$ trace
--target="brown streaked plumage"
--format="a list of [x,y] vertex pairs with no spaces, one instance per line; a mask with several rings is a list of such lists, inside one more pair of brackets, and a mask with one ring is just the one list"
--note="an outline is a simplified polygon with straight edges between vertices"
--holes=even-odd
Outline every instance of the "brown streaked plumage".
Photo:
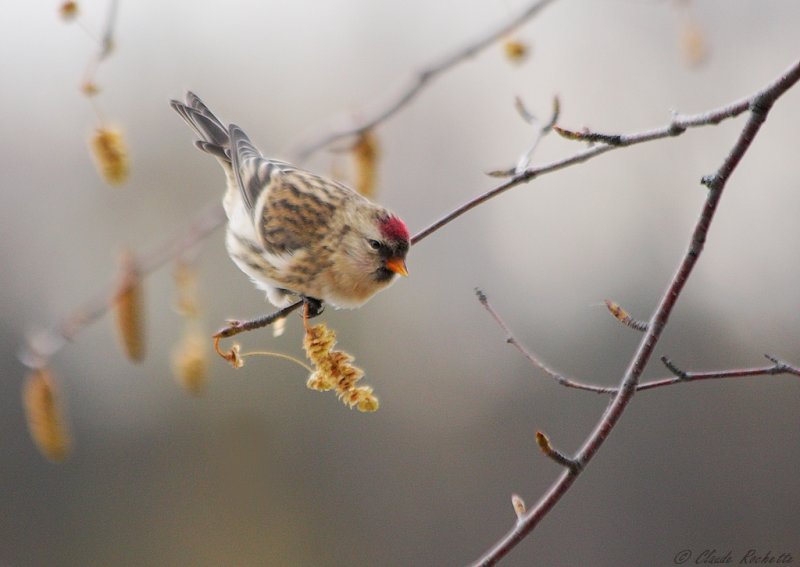
[[249,276],[275,306],[284,308],[299,297],[318,299],[338,307],[357,307],[394,281],[396,274],[406,275],[405,258],[409,248],[409,234],[404,223],[389,210],[372,202],[344,185],[295,167],[287,163],[263,157],[242,129],[232,124],[226,127],[195,94],[188,92],[185,103],[172,100],[171,105],[198,135],[197,147],[217,158],[226,173],[227,187],[223,202],[228,219],[226,243],[229,254],[238,267]]

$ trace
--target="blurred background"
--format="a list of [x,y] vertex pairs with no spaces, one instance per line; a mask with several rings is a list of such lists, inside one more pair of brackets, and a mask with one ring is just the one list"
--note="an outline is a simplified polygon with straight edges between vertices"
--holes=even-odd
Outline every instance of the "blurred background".
[[[275,358],[252,358],[238,371],[210,353],[206,393],[194,399],[173,379],[170,358],[187,325],[174,308],[176,294],[171,265],[146,279],[147,357],[139,366],[129,363],[120,351],[111,316],[88,328],[51,360],[74,441],[73,454],[60,466],[43,459],[28,435],[19,391],[27,372],[16,357],[27,335],[48,327],[117,279],[122,248],[146,253],[185,231],[192,218],[222,195],[223,179],[216,162],[192,148],[192,134],[166,103],[192,88],[222,118],[242,125],[265,153],[278,156],[335,117],[341,125],[380,105],[415,72],[517,13],[526,3],[520,0],[370,2],[358,0],[120,2],[113,54],[97,69],[98,105],[107,122],[119,126],[130,149],[131,175],[124,187],[110,187],[97,175],[87,144],[99,117],[79,87],[97,46],[80,27],[100,36],[109,3],[86,0],[76,23],[61,20],[58,2],[10,2],[0,22],[0,91],[5,137],[0,159],[3,204],[0,208],[0,448],[0,564],[9,566],[82,565],[463,565],[476,559],[513,525],[512,492],[532,506],[562,471],[536,448],[534,432],[541,429],[566,453],[578,449],[605,409],[606,397],[560,387],[521,358],[474,298],[480,285],[523,343],[563,374],[605,385],[617,384],[641,336],[610,318],[601,301],[615,299],[633,315],[648,319],[684,252],[706,193],[698,180],[718,167],[742,126],[742,118],[666,140],[617,151],[524,185],[476,209],[411,250],[408,277],[355,312],[328,309],[323,316],[382,401],[374,415],[350,411],[330,394],[309,391],[303,369]],[[534,136],[513,108],[515,95],[544,120],[559,94],[564,128],[630,132],[667,124],[672,110],[693,114],[749,95],[772,80],[799,56],[800,4],[792,0],[739,1],[559,0],[514,33],[436,80],[409,106],[375,131],[381,146],[377,199],[402,215],[414,233],[464,201],[498,184],[484,172],[513,165]],[[798,378],[781,376],[702,382],[639,394],[584,475],[534,532],[506,558],[505,565],[671,565],[679,550],[733,552],[734,562],[749,549],[800,556],[800,410]],[[765,351],[799,365],[800,181],[796,159],[800,88],[782,97],[728,186],[704,253],[671,319],[645,378],[667,376],[657,357],[666,354],[687,371],[761,366]],[[258,316],[271,308],[226,256],[221,229],[201,244],[197,261],[204,333],[210,335],[226,318]],[[300,321],[294,316],[280,339],[265,330],[240,337],[244,350],[274,350],[302,357]],[[305,165],[352,179],[350,156],[322,151]],[[570,155],[581,145],[549,136],[537,147],[535,164]],[[528,46],[525,62],[510,62],[502,45],[512,39]]]

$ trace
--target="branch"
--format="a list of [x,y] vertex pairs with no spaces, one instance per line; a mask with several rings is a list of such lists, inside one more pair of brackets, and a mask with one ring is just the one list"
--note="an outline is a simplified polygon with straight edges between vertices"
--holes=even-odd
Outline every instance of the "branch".
[[[100,65],[113,51],[115,42],[114,40],[119,0],[110,0],[105,24],[102,35],[97,41],[90,33],[90,37],[98,42],[98,51],[90,61],[84,74],[83,83],[81,87],[84,94],[91,97],[97,94],[98,88],[95,82],[95,76]],[[99,109],[95,105],[95,111],[100,114]]]
[[228,322],[228,325],[216,332],[213,336],[214,339],[219,339],[231,337],[243,332],[259,329],[270,325],[281,319],[286,317],[304,304],[307,300],[301,299],[286,307],[262,317],[246,321],[233,320]]
[[577,460],[568,457],[559,451],[552,447],[550,440],[542,431],[536,431],[536,440],[541,451],[548,457],[558,464],[568,469],[572,472],[576,473],[580,471],[581,465]]
[[[415,244],[470,210],[513,187],[528,182],[541,175],[553,172],[588,160],[612,149],[678,135],[688,128],[716,124],[727,118],[737,116],[746,110],[753,97],[749,97],[720,108],[699,114],[683,116],[676,115],[668,126],[625,136],[619,136],[618,145],[599,145],[584,150],[572,156],[543,165],[528,168],[505,183],[467,202],[412,237],[411,243]],[[81,331],[97,320],[108,311],[112,292],[104,292],[75,310],[51,328],[28,342],[18,357],[27,366],[40,367],[46,359],[56,354]],[[419,74],[428,77],[412,94],[372,119],[349,131],[329,135],[331,140],[316,142],[313,151],[336,139],[373,127],[405,107],[431,77],[443,73],[460,61],[479,51],[496,39],[534,15],[553,0],[543,0],[530,6],[516,18],[505,25],[438,63],[429,66]],[[151,255],[139,255],[142,265],[142,276],[147,275],[199,242],[224,223],[225,219],[220,207],[214,204],[207,207],[191,224],[191,228],[186,235],[168,241],[157,248],[158,252]]]
[[[408,89],[390,105],[370,119],[349,130],[327,134],[321,139],[309,142],[306,147],[297,150],[302,159],[322,147],[336,140],[365,131],[388,119],[408,105],[431,79],[448,71],[458,63],[479,52],[510,31],[530,19],[553,0],[539,0],[505,23],[471,42],[467,45],[436,63],[432,63],[420,71]],[[19,354],[19,358],[27,367],[38,368],[70,342],[84,329],[102,317],[110,308],[117,286],[110,285],[108,289],[74,310],[51,328],[28,340]],[[215,203],[206,207],[192,222],[186,234],[164,242],[152,255],[140,255],[142,277],[149,274],[200,242],[225,222],[224,211]],[[113,45],[113,33],[117,10],[118,0],[111,0],[106,28],[101,41],[101,49],[97,62],[105,57]]]
[[[773,362],[772,366],[701,372],[687,372],[680,369],[666,357],[660,358],[665,365],[675,375],[670,378],[664,378],[638,384],[636,388],[637,392],[675,384],[692,382],[701,380],[734,378],[767,375],[776,375],[789,374],[800,376],[800,368],[766,354],[766,358]],[[616,387],[608,387],[575,380],[564,376],[549,367],[519,341],[499,314],[489,302],[487,296],[483,291],[476,289],[476,293],[481,304],[500,327],[506,335],[505,342],[513,346],[533,365],[544,372],[562,386],[600,394],[616,395],[620,389]]]
[[367,117],[358,121],[350,127],[337,130],[328,131],[310,137],[308,141],[298,143],[288,151],[288,155],[296,157],[296,161],[302,162],[308,159],[315,152],[341,139],[359,134],[387,120],[411,102],[430,81],[467,59],[476,55],[502,37],[533,17],[554,0],[540,0],[532,3],[521,12],[504,23],[476,38],[457,50],[437,61],[422,68],[413,75],[405,87],[392,97],[386,105]]
[[[118,284],[112,283],[107,289],[88,301],[48,329],[29,339],[19,356],[23,364],[32,368],[42,367],[46,361],[74,339],[80,332],[103,316],[113,304],[119,290]],[[195,246],[221,225],[224,220],[224,212],[220,204],[214,203],[205,208],[194,220],[185,234],[170,239],[158,246],[151,254],[142,256],[138,264],[140,277],[153,272],[172,260],[180,256]]]
[[558,383],[566,387],[574,388],[602,393],[608,393],[607,389],[597,386],[576,381],[568,378],[550,368],[535,355],[519,342],[505,322],[489,302],[485,293],[481,289],[476,289],[476,294],[480,303],[506,334],[506,342],[515,348],[530,362],[536,367],[541,370]]
[[636,331],[645,332],[647,329],[647,324],[646,322],[635,319],[617,303],[610,300],[605,300],[604,303],[611,314],[622,324]]
[[665,356],[660,359],[674,373],[675,377],[655,380],[637,385],[637,392],[675,384],[712,379],[721,379],[768,375],[775,375],[790,374],[800,377],[800,368],[789,364],[765,353],[766,358],[774,363],[771,366],[724,370],[720,371],[692,372],[683,371]]
[[[494,565],[532,531],[568,490],[600,448],[617,423],[636,391],[642,374],[659,340],[674,307],[703,250],[712,221],[728,180],[749,148],[764,122],[775,101],[800,80],[800,61],[797,61],[771,84],[748,99],[735,104],[750,110],[749,116],[733,147],[717,171],[702,181],[709,188],[706,201],[695,227],[687,250],[649,323],[648,328],[610,404],[594,430],[587,439],[575,458],[578,466],[566,470],[532,509],[505,535],[480,558],[477,564],[483,566]],[[606,145],[599,148],[616,147]]]
[[609,151],[638,144],[681,135],[688,129],[718,124],[724,120],[735,117],[748,110],[753,100],[763,93],[759,93],[712,110],[692,115],[673,115],[672,120],[665,126],[627,135],[602,135],[609,139],[613,139],[614,143],[603,143],[586,148],[570,156],[544,164],[527,168],[504,183],[474,198],[458,207],[412,237],[411,242],[415,244],[476,207],[516,186],[527,183],[538,177],[576,164],[585,162]]
[[503,170],[488,171],[487,175],[494,177],[512,177],[519,174],[529,167],[533,155],[541,140],[553,130],[560,114],[560,101],[557,96],[553,98],[551,118],[547,123],[542,125],[535,115],[529,112],[520,98],[516,97],[515,106],[518,112],[525,122],[534,127],[534,137],[530,146],[518,160],[516,166]]

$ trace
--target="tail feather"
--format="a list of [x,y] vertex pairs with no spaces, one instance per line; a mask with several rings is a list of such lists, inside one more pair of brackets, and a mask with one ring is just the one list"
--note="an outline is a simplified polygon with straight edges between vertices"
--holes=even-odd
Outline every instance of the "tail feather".
[[225,161],[227,163],[231,163],[231,157],[229,148],[225,148],[219,145],[214,144],[201,140],[195,141],[195,146],[202,151],[210,154],[215,157]]
[[189,91],[186,95],[185,104],[172,99],[171,106],[177,112],[199,137],[194,143],[199,149],[214,156],[223,164],[230,181],[238,185],[240,195],[247,210],[252,212],[259,197],[270,184],[274,173],[292,169],[289,164],[264,158],[242,129],[232,124],[226,128],[221,122],[200,99],[197,95]]
[[201,100],[198,96],[191,92],[187,92],[185,103],[174,100],[170,102],[171,106],[184,120],[201,139],[195,142],[198,148],[229,164],[231,163],[230,150],[230,135],[228,130]]

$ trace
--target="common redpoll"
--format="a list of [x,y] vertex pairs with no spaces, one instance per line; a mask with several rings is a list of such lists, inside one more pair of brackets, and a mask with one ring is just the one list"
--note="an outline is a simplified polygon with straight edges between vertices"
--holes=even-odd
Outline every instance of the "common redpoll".
[[195,94],[188,91],[185,104],[172,100],[171,105],[198,135],[197,147],[217,158],[226,173],[227,187],[223,202],[228,219],[226,245],[230,257],[276,307],[286,307],[300,298],[326,302],[336,307],[357,308],[379,291],[390,285],[397,274],[407,276],[405,258],[409,248],[409,234],[405,224],[393,213],[343,185],[283,162],[263,157],[241,128],[232,124],[226,128]]

